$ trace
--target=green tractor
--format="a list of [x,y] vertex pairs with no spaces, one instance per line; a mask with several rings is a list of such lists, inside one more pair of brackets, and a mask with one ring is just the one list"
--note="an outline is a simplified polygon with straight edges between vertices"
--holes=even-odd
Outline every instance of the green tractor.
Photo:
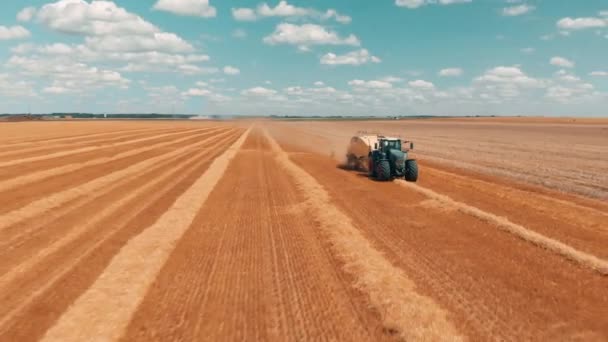
[[[395,178],[403,178],[407,181],[416,182],[418,177],[418,168],[417,161],[413,159],[408,159],[408,151],[402,150],[402,143],[401,139],[382,137],[378,137],[377,147],[368,154],[368,168],[370,176],[374,177],[381,181],[386,181]],[[413,148],[413,143],[410,143],[410,149]]]
[[[370,176],[382,181],[387,181],[396,178],[403,178],[407,181],[412,182],[416,182],[418,178],[418,167],[416,159],[408,159],[408,152],[413,149],[413,142],[404,142],[399,138],[387,137],[380,135],[371,135],[365,134],[352,137],[347,158],[348,163],[356,168],[360,168],[365,162]],[[408,148],[404,150],[402,145],[405,143],[409,144]],[[367,151],[367,155],[363,154]]]

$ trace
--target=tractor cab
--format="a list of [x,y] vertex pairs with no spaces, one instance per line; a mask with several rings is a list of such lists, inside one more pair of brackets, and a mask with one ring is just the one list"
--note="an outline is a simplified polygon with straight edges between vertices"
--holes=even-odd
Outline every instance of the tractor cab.
[[380,139],[380,148],[378,148],[384,152],[385,152],[389,150],[397,150],[401,151],[402,150],[401,141],[400,139]]

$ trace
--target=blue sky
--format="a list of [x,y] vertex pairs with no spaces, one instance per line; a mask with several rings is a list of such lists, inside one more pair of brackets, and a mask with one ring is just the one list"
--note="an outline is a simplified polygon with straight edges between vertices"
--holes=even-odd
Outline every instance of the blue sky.
[[34,112],[77,111],[101,113],[144,112],[244,115],[290,114],[309,115],[531,115],[606,116],[608,105],[608,2],[598,0],[575,1],[561,0],[530,1],[518,0],[317,0],[303,1],[135,0],[96,1],[74,0],[11,0],[0,3],[0,112]]

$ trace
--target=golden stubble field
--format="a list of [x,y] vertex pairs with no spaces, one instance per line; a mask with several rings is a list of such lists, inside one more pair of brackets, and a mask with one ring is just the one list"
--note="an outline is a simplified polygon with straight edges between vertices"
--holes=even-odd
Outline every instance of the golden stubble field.
[[[87,121],[0,123],[0,341],[154,340],[499,340],[606,340],[608,336],[608,221],[607,188],[608,122],[528,119],[305,122],[251,121],[222,122],[206,121]],[[376,182],[359,173],[339,168],[348,139],[357,130],[381,131],[414,140],[421,171],[419,183]]]

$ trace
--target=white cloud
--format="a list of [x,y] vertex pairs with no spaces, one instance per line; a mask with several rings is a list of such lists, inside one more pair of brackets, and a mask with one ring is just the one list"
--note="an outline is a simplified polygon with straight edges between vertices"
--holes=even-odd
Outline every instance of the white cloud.
[[328,53],[321,57],[320,63],[326,65],[351,65],[356,66],[369,63],[380,63],[381,61],[378,57],[371,55],[368,50],[364,49],[360,49],[362,50],[353,51],[343,55],[337,55],[333,53]]
[[593,28],[600,28],[608,26],[608,24],[606,20],[599,18],[590,17],[574,18],[567,17],[560,19],[557,23],[557,27],[564,30],[579,30]]
[[254,21],[263,18],[275,17],[286,18],[303,18],[305,17],[320,20],[328,20],[333,19],[337,22],[343,24],[347,24],[353,21],[351,17],[339,13],[334,9],[328,9],[325,13],[312,8],[304,8],[293,5],[284,0],[282,0],[274,7],[270,6],[265,2],[258,5],[256,9],[248,8],[232,8],[232,14],[235,19],[239,21]]
[[307,49],[311,45],[342,45],[359,46],[360,42],[358,38],[352,34],[344,38],[339,36],[336,32],[327,30],[322,26],[314,24],[308,24],[298,25],[287,23],[282,23],[278,25],[273,33],[262,40],[267,44],[273,45],[280,44],[285,44],[296,45],[303,49]]
[[356,79],[348,82],[349,85],[355,88],[381,89],[388,89],[393,87],[392,83],[384,81],[376,80],[367,81],[361,80]]
[[320,81],[316,81],[315,83],[314,81],[314,85],[318,87],[321,87],[325,85],[324,82]]
[[255,10],[248,8],[233,8],[231,9],[234,19],[235,19],[239,21],[253,21],[257,20],[257,16],[255,12]]
[[460,76],[463,74],[463,70],[460,68],[446,68],[439,71],[438,75],[444,77],[455,77]]
[[209,5],[209,0],[158,0],[158,2],[154,5],[154,9],[162,11],[170,12],[174,14],[185,16],[195,16],[207,18],[214,17],[216,16],[216,11],[215,7]]
[[82,0],[61,0],[54,3],[50,3],[43,6],[38,12],[37,16],[40,21],[51,29],[64,33],[94,35],[135,35],[150,34],[160,32],[160,29],[136,15],[129,12],[123,8],[116,6],[115,2],[107,1],[94,1],[90,3]]
[[603,77],[608,76],[608,72],[606,71],[594,71],[589,74],[591,76],[596,76]]
[[287,1],[281,1],[272,9],[267,3],[263,3],[259,5],[257,9],[257,13],[262,16],[269,17],[274,17],[272,16],[281,17],[302,16],[306,16],[310,14],[311,10],[294,6],[287,3]]
[[321,16],[323,20],[327,20],[333,18],[339,23],[343,24],[347,24],[351,22],[352,20],[351,16],[343,15],[339,14],[336,10],[332,9],[329,9]]
[[93,49],[98,51],[121,52],[136,52],[159,51],[169,52],[173,53],[190,52],[194,51],[193,46],[178,36],[172,33],[159,32],[143,36],[129,35],[124,36],[118,35],[106,35],[86,38],[86,44]]
[[62,57],[52,58],[43,58],[12,56],[7,63],[7,67],[17,69],[23,74],[29,76],[35,76],[52,81],[52,85],[46,90],[56,93],[75,92],[73,93],[83,92],[89,89],[108,87],[128,88],[130,81],[117,72],[109,69],[102,69],[84,64],[65,61]]
[[192,88],[187,91],[183,93],[182,94],[182,95],[190,97],[205,97],[211,95],[212,93],[210,90],[206,89],[205,89]]
[[0,96],[5,96],[11,98],[33,97],[37,96],[37,94],[32,83],[33,82],[25,81],[20,77],[15,77],[14,75],[4,74],[0,74]]
[[31,35],[29,31],[23,27],[21,26],[13,26],[9,27],[3,26],[0,25],[0,40],[5,40],[22,39],[27,38]]
[[556,66],[568,68],[573,68],[575,65],[575,63],[567,59],[562,57],[556,56],[557,57],[552,57],[550,60],[550,64]]
[[34,7],[27,7],[23,9],[17,14],[17,20],[21,22],[28,22],[32,20],[36,13],[36,8]]
[[533,78],[525,74],[522,70],[515,66],[499,66],[486,71],[482,76],[473,79],[478,92],[486,94],[486,98],[495,100],[507,98],[513,98],[521,96],[523,89],[539,89],[545,87],[546,83],[541,80]]
[[226,66],[223,68],[223,72],[227,75],[236,75],[240,74],[240,70],[237,68],[230,66]]
[[473,0],[395,0],[395,4],[400,7],[404,7],[412,9],[418,8],[427,5],[437,4],[442,5],[449,5],[456,4],[469,3]]
[[408,82],[408,85],[413,88],[424,90],[431,90],[435,88],[434,84],[430,82],[423,80],[414,80],[416,81],[412,81]]
[[535,52],[536,50],[537,49],[530,47],[526,47],[528,48],[522,48],[520,51],[523,53],[530,54]]
[[255,87],[244,90],[241,94],[245,96],[258,97],[268,97],[277,94],[277,91],[272,89],[261,87]]
[[525,14],[530,12],[534,10],[535,8],[536,7],[525,4],[522,4],[520,5],[512,6],[503,8],[502,13],[505,16],[517,16]]

